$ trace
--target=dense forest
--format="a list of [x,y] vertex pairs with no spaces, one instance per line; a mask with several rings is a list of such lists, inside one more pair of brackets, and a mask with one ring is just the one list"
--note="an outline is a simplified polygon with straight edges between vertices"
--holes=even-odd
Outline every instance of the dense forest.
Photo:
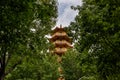
[[[51,55],[48,49],[52,46],[47,37],[44,37],[51,33],[51,29],[55,26],[57,20],[58,12],[58,4],[57,0],[0,0],[0,80],[57,80],[59,75],[57,69],[59,65],[56,60],[56,56]],[[68,34],[72,39],[72,43],[74,43],[74,48],[67,51],[65,55],[62,56],[62,61],[61,65],[64,71],[64,75],[66,80],[119,80],[120,78],[120,0],[83,0],[82,6],[78,6],[76,7],[72,6],[71,8],[74,10],[78,10],[79,12],[75,19],[75,21],[70,23],[71,24],[67,27],[65,29]]]

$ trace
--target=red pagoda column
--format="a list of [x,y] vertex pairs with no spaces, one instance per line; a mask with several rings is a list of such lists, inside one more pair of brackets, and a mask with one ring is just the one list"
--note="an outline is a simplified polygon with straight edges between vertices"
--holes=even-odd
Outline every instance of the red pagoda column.
[[[71,40],[68,36],[64,29],[64,27],[63,29],[61,25],[60,27],[56,27],[53,31],[52,37],[50,38],[50,42],[52,42],[53,43],[55,47],[53,51],[54,51],[54,54],[58,55],[58,58],[57,60],[60,64],[62,60],[61,56],[64,54],[66,53],[64,52],[66,52],[68,48],[72,48],[73,46],[71,44]],[[64,76],[63,75],[62,76],[63,72],[61,67],[58,67],[58,70],[60,74],[60,78],[59,76],[58,80],[65,80]]]

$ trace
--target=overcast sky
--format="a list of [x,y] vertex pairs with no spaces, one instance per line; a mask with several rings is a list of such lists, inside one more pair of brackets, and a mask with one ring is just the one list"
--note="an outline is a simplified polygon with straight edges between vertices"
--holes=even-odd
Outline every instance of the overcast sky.
[[68,26],[69,25],[72,20],[73,22],[75,17],[78,13],[78,11],[75,11],[71,9],[71,5],[72,6],[82,5],[82,0],[58,0],[59,4],[58,5],[58,16],[57,21],[58,19],[56,26],[60,26],[60,24],[63,26]]

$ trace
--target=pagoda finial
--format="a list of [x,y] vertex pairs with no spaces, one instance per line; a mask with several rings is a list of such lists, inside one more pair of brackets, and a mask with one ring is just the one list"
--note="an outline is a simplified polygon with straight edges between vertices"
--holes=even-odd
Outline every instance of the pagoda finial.
[[62,28],[62,24],[60,24],[60,28]]

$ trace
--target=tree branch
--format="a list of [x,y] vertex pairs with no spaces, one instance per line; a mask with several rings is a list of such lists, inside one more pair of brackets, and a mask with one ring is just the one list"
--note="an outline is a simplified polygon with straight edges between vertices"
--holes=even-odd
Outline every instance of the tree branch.
[[17,65],[21,64],[22,60],[21,58],[20,60],[11,67],[5,74],[6,75],[7,75],[13,71],[16,67]]
[[109,39],[105,36],[102,36],[105,41],[106,44],[109,45],[110,48],[115,48],[112,46],[114,46],[110,40],[107,40]]
[[0,67],[1,65],[0,70],[1,68],[0,73],[0,78],[1,80],[4,76],[5,72],[5,62],[6,56],[5,58],[6,54],[6,48],[2,48],[2,54],[0,60]]
[[11,57],[11,54],[9,52],[8,55],[7,54],[6,59],[5,65],[6,67]]

